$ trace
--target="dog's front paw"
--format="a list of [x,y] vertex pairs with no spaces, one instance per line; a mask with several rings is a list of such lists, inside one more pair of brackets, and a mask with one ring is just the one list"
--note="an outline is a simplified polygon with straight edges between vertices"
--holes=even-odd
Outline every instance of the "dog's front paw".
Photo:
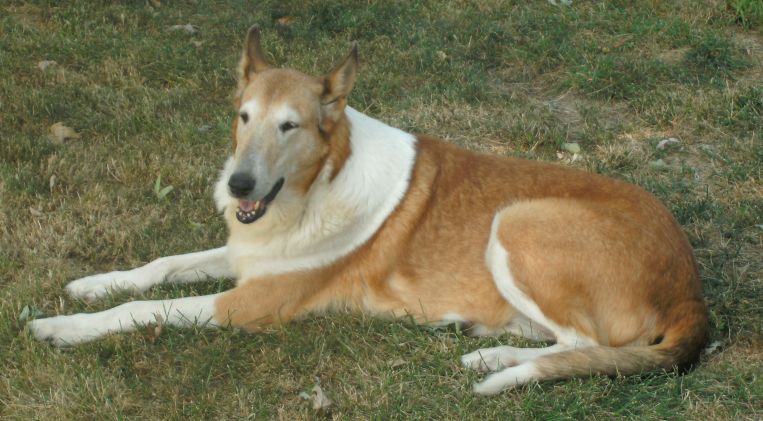
[[128,291],[137,292],[141,291],[137,281],[130,271],[116,271],[112,272],[89,276],[70,282],[64,289],[71,297],[80,299],[91,300],[97,299],[112,293],[123,291]]
[[66,316],[58,316],[30,321],[27,325],[35,338],[40,341],[47,342],[55,346],[60,347],[70,346],[89,341],[101,335],[88,321],[88,314],[77,314]]

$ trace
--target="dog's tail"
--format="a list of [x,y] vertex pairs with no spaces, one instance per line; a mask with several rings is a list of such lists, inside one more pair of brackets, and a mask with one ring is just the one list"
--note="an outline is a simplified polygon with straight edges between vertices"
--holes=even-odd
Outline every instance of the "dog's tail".
[[701,352],[708,339],[708,322],[705,304],[700,301],[687,301],[671,309],[670,317],[666,321],[665,333],[649,346],[629,346],[619,347],[597,346],[573,350],[542,356],[533,360],[537,374],[536,380],[548,380],[587,376],[597,374],[613,376],[634,374],[661,369],[670,370],[677,369],[681,371],[688,369],[698,360]]

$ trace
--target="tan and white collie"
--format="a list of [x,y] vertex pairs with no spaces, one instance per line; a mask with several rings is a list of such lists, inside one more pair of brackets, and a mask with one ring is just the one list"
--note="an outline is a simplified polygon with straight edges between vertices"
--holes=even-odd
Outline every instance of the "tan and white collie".
[[313,313],[342,308],[391,318],[406,317],[421,323],[464,322],[472,335],[512,334],[555,344],[538,348],[494,347],[464,355],[461,361],[467,368],[495,372],[473,388],[479,394],[491,394],[528,382],[596,374],[625,375],[660,369],[686,368],[697,360],[708,333],[707,315],[692,249],[676,220],[651,194],[631,184],[556,165],[471,153],[430,137],[411,135],[346,106],[358,69],[357,47],[325,77],[315,78],[294,70],[270,67],[262,50],[258,27],[250,28],[241,60],[233,154],[224,165],[214,196],[231,232],[225,247],[200,252],[160,258],[140,268],[85,277],[67,284],[66,291],[75,298],[95,299],[114,291],[140,292],[162,282],[189,283],[211,278],[236,278],[234,289],[213,295],[154,301],[132,301],[102,312],[32,320],[28,326],[37,338],[61,346],[89,341],[114,332],[128,331],[161,317],[165,324],[177,326],[238,327],[252,332]]

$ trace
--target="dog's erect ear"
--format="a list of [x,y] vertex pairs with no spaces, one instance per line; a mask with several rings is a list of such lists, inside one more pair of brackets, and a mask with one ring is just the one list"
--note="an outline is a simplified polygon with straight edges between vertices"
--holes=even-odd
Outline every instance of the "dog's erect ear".
[[248,83],[254,75],[270,68],[270,66],[266,60],[261,46],[260,37],[260,30],[258,25],[253,25],[248,31],[240,64],[240,79],[243,84]]
[[350,53],[346,59],[341,64],[337,66],[325,77],[323,82],[324,88],[321,98],[322,109],[321,128],[326,131],[330,131],[334,124],[341,115],[346,105],[346,99],[353,87],[355,82],[359,63],[358,56],[358,48],[357,43],[353,43]]
[[321,100],[323,105],[332,102],[341,97],[346,97],[350,92],[355,82],[358,66],[358,50],[357,43],[353,43],[350,53],[344,62],[334,68],[324,79],[324,92]]

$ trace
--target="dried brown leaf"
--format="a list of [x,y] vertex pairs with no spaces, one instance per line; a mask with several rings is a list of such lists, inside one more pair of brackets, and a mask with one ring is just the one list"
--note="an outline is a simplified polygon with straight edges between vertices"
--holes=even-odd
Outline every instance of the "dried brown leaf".
[[402,366],[406,364],[406,361],[402,358],[399,357],[394,359],[387,361],[387,366],[391,368],[396,368]]
[[295,20],[295,16],[294,16],[289,15],[278,18],[276,21],[277,24],[283,26],[289,26],[293,24]]
[[334,403],[327,397],[319,384],[316,384],[312,390],[312,398],[313,406],[312,406],[314,410],[325,410]]
[[164,321],[162,316],[159,314],[155,314],[156,323],[149,323],[146,327],[146,336],[148,340],[153,344],[161,334],[163,330],[163,325]]
[[55,142],[62,143],[67,140],[78,139],[82,136],[75,131],[71,128],[66,126],[60,122],[58,122],[50,126],[49,131],[49,136],[51,140]]

